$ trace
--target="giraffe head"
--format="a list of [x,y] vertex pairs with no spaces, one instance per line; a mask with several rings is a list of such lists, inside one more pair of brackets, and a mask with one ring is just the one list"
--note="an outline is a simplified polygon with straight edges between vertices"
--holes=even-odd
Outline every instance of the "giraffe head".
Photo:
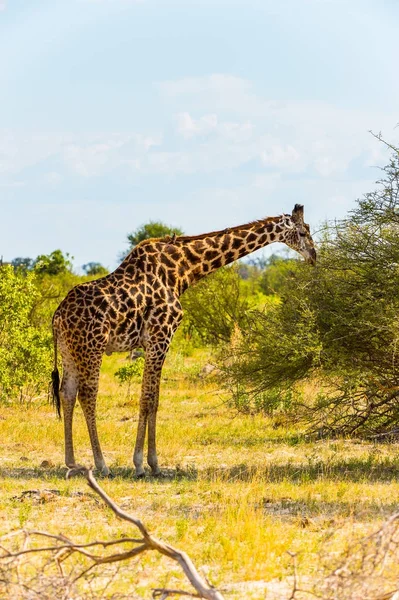
[[302,255],[307,262],[313,265],[316,263],[316,253],[313,240],[310,233],[309,225],[304,222],[304,209],[303,205],[296,204],[289,218],[285,220],[286,226],[285,243],[291,248],[295,250]]

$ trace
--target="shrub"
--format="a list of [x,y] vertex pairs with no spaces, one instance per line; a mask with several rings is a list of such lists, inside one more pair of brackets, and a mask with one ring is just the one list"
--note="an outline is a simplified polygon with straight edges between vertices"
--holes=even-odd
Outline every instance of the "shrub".
[[41,328],[49,328],[51,323],[53,314],[60,303],[70,290],[79,284],[92,278],[88,276],[80,276],[68,271],[55,275],[45,274],[38,276],[33,279],[36,289],[36,293],[32,302],[31,321],[34,326]]
[[183,325],[184,331],[190,335],[198,335],[203,343],[216,345],[230,340],[235,325],[243,325],[247,312],[253,301],[249,287],[245,287],[239,276],[235,267],[225,267],[206,277],[193,287],[188,289],[182,297],[182,303],[185,314]]
[[17,272],[10,266],[6,265],[0,268],[0,401],[8,401],[18,398],[22,400],[31,399],[47,391],[48,381],[48,374],[51,370],[52,342],[50,331],[37,328],[31,324],[30,316],[34,304],[38,297],[39,293],[35,285],[35,276],[32,272],[24,274]]
[[134,379],[141,379],[143,375],[145,362],[144,357],[138,357],[127,365],[120,367],[114,374],[115,378],[118,380],[120,385],[127,384],[127,394],[130,394],[131,385]]
[[384,171],[384,177],[376,191],[365,195],[346,219],[326,228],[318,253],[318,264],[314,269],[298,261],[292,263],[279,291],[281,302],[262,311],[252,311],[247,320],[246,337],[229,353],[234,357],[224,361],[225,385],[232,390],[239,385],[251,399],[267,392],[270,396],[270,407],[276,404],[276,397],[284,397],[290,389],[297,391],[304,380],[316,377],[320,384],[316,397],[305,405],[301,401],[291,403],[294,416],[303,416],[313,430],[335,433],[367,435],[386,431],[399,421],[399,296],[397,292],[399,280],[399,153],[395,153]]
[[264,267],[263,271],[259,279],[259,286],[263,293],[267,295],[279,294],[284,287],[285,278],[291,275],[292,270],[295,270],[295,264],[297,260],[274,254],[270,256]]

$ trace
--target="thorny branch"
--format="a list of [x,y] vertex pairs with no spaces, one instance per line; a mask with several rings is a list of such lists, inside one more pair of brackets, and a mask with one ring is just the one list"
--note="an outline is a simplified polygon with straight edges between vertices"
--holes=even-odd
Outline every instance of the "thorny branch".
[[399,546],[399,513],[395,513],[376,531],[361,538],[348,546],[344,552],[334,558],[333,554],[327,553],[320,567],[321,576],[314,587],[324,600],[359,600],[398,600],[398,587],[397,572],[394,566],[398,564]]

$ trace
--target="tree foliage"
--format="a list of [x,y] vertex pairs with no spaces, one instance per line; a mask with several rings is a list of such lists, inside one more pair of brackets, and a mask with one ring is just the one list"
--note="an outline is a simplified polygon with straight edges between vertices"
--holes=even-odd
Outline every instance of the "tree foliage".
[[47,388],[48,376],[52,351],[51,335],[49,331],[38,328],[33,325],[31,319],[31,312],[39,293],[35,284],[35,275],[31,273],[23,274],[15,271],[11,265],[6,265],[0,268],[0,401],[8,401],[18,398],[22,400],[31,399],[43,392]]
[[127,235],[127,239],[129,246],[128,251],[123,253],[122,258],[128,254],[137,244],[146,239],[155,238],[161,238],[167,236],[171,236],[175,235],[180,236],[184,233],[180,228],[167,225],[160,221],[150,221],[147,223],[142,225],[132,232]]
[[15,270],[24,273],[33,271],[39,275],[50,275],[55,276],[69,272],[72,272],[72,264],[70,255],[66,252],[65,256],[61,250],[57,249],[47,255],[40,255],[35,259],[28,257],[17,257],[12,260],[11,264]]
[[19,270],[23,272],[26,272],[32,270],[34,266],[34,262],[35,262],[32,258],[26,257],[15,257],[11,262],[11,263],[15,270]]
[[[262,311],[253,311],[248,318],[245,335],[231,352],[234,358],[225,364],[226,384],[240,399],[240,405],[253,405],[261,393],[264,405],[287,407],[286,397],[290,397],[288,409],[292,408],[292,391],[296,392],[295,416],[302,415],[311,425],[312,429],[349,434],[369,434],[384,432],[399,421],[399,296],[397,292],[399,279],[399,153],[394,153],[376,190],[364,196],[346,219],[326,228],[318,253],[318,264],[314,269],[298,261],[292,263],[286,276],[279,283],[280,302]],[[304,402],[297,383],[312,378],[317,380],[319,390],[313,398]]]
[[290,276],[292,271],[295,270],[296,260],[284,257],[280,255],[274,254],[270,256],[265,264],[259,279],[259,286],[263,293],[267,295],[279,294],[284,286],[285,279]]
[[93,277],[91,276],[100,277],[106,275],[109,273],[108,269],[104,267],[101,263],[97,262],[90,262],[83,265],[82,264],[82,268],[86,275]]
[[185,313],[184,328],[188,334],[196,333],[204,343],[215,345],[229,341],[236,326],[244,327],[249,309],[259,302],[259,294],[254,291],[250,281],[242,281],[237,266],[222,268],[202,280],[193,287],[188,289],[182,297],[182,305]]
[[67,253],[64,255],[61,250],[57,249],[48,255],[39,255],[34,262],[33,268],[36,274],[41,275],[54,275],[52,276],[63,274],[72,271],[72,264],[70,255]]

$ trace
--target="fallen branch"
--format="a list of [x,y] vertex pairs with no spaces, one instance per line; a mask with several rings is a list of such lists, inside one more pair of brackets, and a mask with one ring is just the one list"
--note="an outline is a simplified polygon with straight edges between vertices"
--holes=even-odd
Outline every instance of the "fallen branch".
[[[195,590],[192,594],[188,591],[156,588],[153,592],[153,598],[165,599],[173,595],[187,596],[209,600],[224,600],[223,595],[201,576],[187,554],[153,537],[141,521],[125,512],[108,496],[95,479],[90,469],[81,467],[69,470],[67,478],[80,474],[84,475],[91,489],[95,491],[113,512],[118,517],[133,524],[139,531],[141,536],[108,541],[98,540],[80,545],[62,534],[57,535],[46,532],[18,530],[0,538],[0,585],[6,586],[8,593],[12,593],[12,598],[29,598],[38,597],[42,599],[55,597],[54,588],[49,596],[43,586],[43,573],[51,565],[56,568],[57,576],[52,576],[53,583],[57,588],[57,598],[71,598],[70,594],[78,580],[82,578],[96,566],[117,563],[136,557],[149,550],[159,552],[177,562]],[[22,558],[33,554],[40,555],[43,559],[36,578],[23,579],[21,572]],[[77,573],[73,569],[67,576],[60,565],[73,555],[79,555],[88,561],[88,566]],[[23,536],[23,544],[16,551],[6,547],[5,543],[15,540],[16,536]],[[32,546],[31,542],[37,538],[51,540],[44,546]],[[95,548],[113,549],[112,553],[104,555],[96,552]],[[13,580],[12,571],[15,576]]]
[[[223,600],[223,596],[214,588],[208,585],[200,575],[188,555],[161,541],[152,536],[140,520],[128,514],[118,507],[99,485],[92,473],[91,469],[81,468],[78,470],[84,474],[90,487],[96,492],[118,517],[135,525],[143,536],[143,544],[136,549],[135,555],[146,550],[156,550],[179,563],[194,589],[197,591],[198,597],[210,600]],[[70,475],[75,474],[71,470]]]

